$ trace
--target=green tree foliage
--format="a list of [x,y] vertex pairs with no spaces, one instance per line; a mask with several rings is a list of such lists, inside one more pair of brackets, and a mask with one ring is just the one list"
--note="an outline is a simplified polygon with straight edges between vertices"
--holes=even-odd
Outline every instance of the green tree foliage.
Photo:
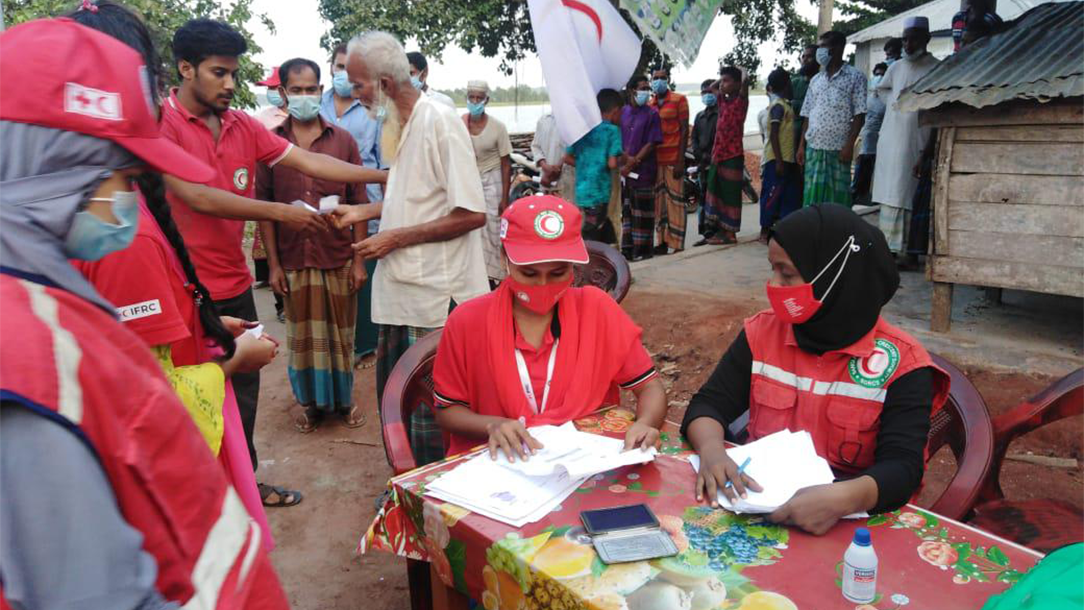
[[[838,0],[836,5],[842,14],[848,18],[836,23],[833,29],[849,35],[876,24],[889,18],[926,3],[929,0]],[[931,24],[931,29],[938,29],[937,24]],[[949,24],[942,24],[941,29],[947,28]]]
[[[322,39],[323,47],[330,49],[336,42],[347,40],[359,32],[376,29],[391,32],[404,40],[412,38],[427,56],[439,58],[443,50],[453,45],[469,52],[479,52],[485,57],[500,57],[502,71],[510,73],[515,62],[536,51],[526,0],[344,0],[319,0],[321,14],[333,27]],[[756,46],[782,33],[782,50],[797,53],[803,43],[815,36],[815,28],[794,11],[794,0],[724,0],[720,14],[732,16],[736,35],[735,48],[725,59],[755,71],[761,66]],[[638,71],[643,71],[661,63],[669,63],[649,39],[644,39]],[[622,15],[629,21],[628,15],[622,10]]]
[[[160,68],[165,81],[162,86],[176,85],[179,77],[172,60],[171,44],[173,33],[190,19],[204,17],[220,20],[230,24],[242,34],[248,43],[248,52],[240,61],[240,80],[244,83],[252,83],[264,79],[265,68],[251,58],[263,49],[256,43],[249,28],[252,19],[257,19],[274,34],[275,25],[264,14],[252,14],[252,0],[122,0],[124,5],[141,16],[150,29],[160,55],[165,65]],[[76,0],[4,0],[4,20],[9,26],[34,19],[68,14],[81,4]],[[256,108],[256,96],[246,87],[238,87],[233,102],[235,107]]]
[[[503,104],[518,103],[522,104],[529,103],[545,102],[549,100],[548,90],[542,87],[531,87],[524,84],[517,87],[499,87],[491,90],[489,97],[491,103]],[[465,87],[442,91],[453,99],[457,105],[465,106],[467,102],[467,91]]]

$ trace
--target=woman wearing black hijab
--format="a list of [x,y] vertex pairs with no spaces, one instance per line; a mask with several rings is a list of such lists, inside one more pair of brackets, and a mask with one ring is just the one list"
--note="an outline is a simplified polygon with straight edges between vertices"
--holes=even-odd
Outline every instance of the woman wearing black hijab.
[[808,206],[777,223],[768,247],[772,273],[766,289],[772,308],[749,318],[707,381],[690,402],[681,430],[702,458],[695,494],[716,506],[717,490],[731,498],[761,489],[752,476],[738,473],[738,465],[727,456],[723,440],[725,428],[748,410],[750,441],[785,429],[809,431],[818,454],[828,461],[837,477],[836,483],[805,488],[769,516],[771,521],[796,525],[814,534],[823,534],[842,516],[862,511],[879,512],[899,508],[917,490],[923,474],[925,445],[932,413],[944,404],[950,381],[913,337],[886,322],[879,314],[900,285],[896,265],[882,233],[842,205]]

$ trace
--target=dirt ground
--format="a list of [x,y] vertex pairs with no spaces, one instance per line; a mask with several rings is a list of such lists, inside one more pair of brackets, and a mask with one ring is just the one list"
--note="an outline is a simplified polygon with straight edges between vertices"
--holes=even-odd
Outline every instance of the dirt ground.
[[[351,431],[332,421],[307,436],[294,431],[288,411],[293,402],[284,354],[264,371],[257,436],[260,453],[259,480],[301,490],[306,496],[300,506],[267,510],[278,546],[272,557],[295,609],[396,609],[409,607],[404,561],[384,553],[356,556],[356,546],[375,513],[374,500],[383,490],[390,472],[382,447],[372,369],[357,370],[355,396],[370,420],[366,426]],[[674,295],[639,291],[634,287],[623,306],[645,330],[644,342],[655,358],[671,394],[670,420],[680,422],[689,398],[710,373],[721,354],[740,330],[742,319],[759,307],[748,299],[730,301],[689,294]],[[1061,469],[1007,461],[1001,481],[1009,498],[1057,497],[1081,504],[1084,473],[1081,468]],[[996,416],[1054,380],[1048,377],[974,369],[966,370]],[[1009,451],[1081,459],[1081,418],[1077,417],[1044,429],[1016,443]],[[935,498],[955,469],[947,449],[932,460],[923,499]],[[284,336],[283,326],[275,321],[269,290],[256,291],[262,321],[275,336]]]

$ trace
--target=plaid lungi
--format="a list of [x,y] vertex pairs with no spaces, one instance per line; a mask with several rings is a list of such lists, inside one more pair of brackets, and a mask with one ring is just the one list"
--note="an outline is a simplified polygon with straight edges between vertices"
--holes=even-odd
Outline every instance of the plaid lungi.
[[[378,403],[378,409],[382,410],[383,406],[382,402],[384,391],[391,372],[401,356],[421,338],[440,329],[420,327],[384,325],[379,325],[378,339],[376,351],[376,387]],[[414,409],[408,428],[408,438],[418,466],[438,461],[444,458],[443,436],[432,410],[432,405],[423,404]]]
[[501,198],[502,180],[500,167],[481,175],[486,211],[486,223],[482,231],[483,243],[483,252],[488,278],[499,282],[505,277],[503,258],[501,251],[500,232],[501,222],[499,208]]
[[642,187],[636,187],[625,185],[622,190],[623,199],[622,204],[622,253],[628,259],[652,256],[654,222],[655,190],[654,186]]
[[659,165],[656,191],[655,213],[659,243],[680,252],[684,247],[687,218],[684,194],[684,176],[673,177],[674,166],[664,165]]
[[346,411],[353,405],[353,356],[357,298],[351,289],[352,261],[348,261],[344,266],[334,269],[307,268],[285,271],[290,290],[285,299],[286,331],[289,350],[288,376],[297,402],[305,407],[314,407],[323,412]]
[[841,161],[839,157],[840,151],[807,148],[805,160],[803,206],[833,203],[851,207],[850,185],[851,179],[850,165]]
[[707,176],[704,215],[704,236],[711,236],[721,230],[737,233],[741,227],[742,203],[742,193],[744,162],[742,156],[712,164]]
[[901,253],[905,251],[911,219],[911,211],[903,208],[898,208],[881,204],[879,211],[879,217],[878,221],[880,230],[884,233],[889,249],[894,253]]

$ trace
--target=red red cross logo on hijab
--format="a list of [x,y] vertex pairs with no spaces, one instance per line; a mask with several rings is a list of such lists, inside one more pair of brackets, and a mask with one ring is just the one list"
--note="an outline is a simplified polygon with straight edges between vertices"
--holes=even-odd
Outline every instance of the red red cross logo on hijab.
[[579,0],[560,0],[563,5],[571,10],[583,12],[595,25],[599,42],[601,43],[603,33],[603,29],[600,17],[592,7],[585,3]]

